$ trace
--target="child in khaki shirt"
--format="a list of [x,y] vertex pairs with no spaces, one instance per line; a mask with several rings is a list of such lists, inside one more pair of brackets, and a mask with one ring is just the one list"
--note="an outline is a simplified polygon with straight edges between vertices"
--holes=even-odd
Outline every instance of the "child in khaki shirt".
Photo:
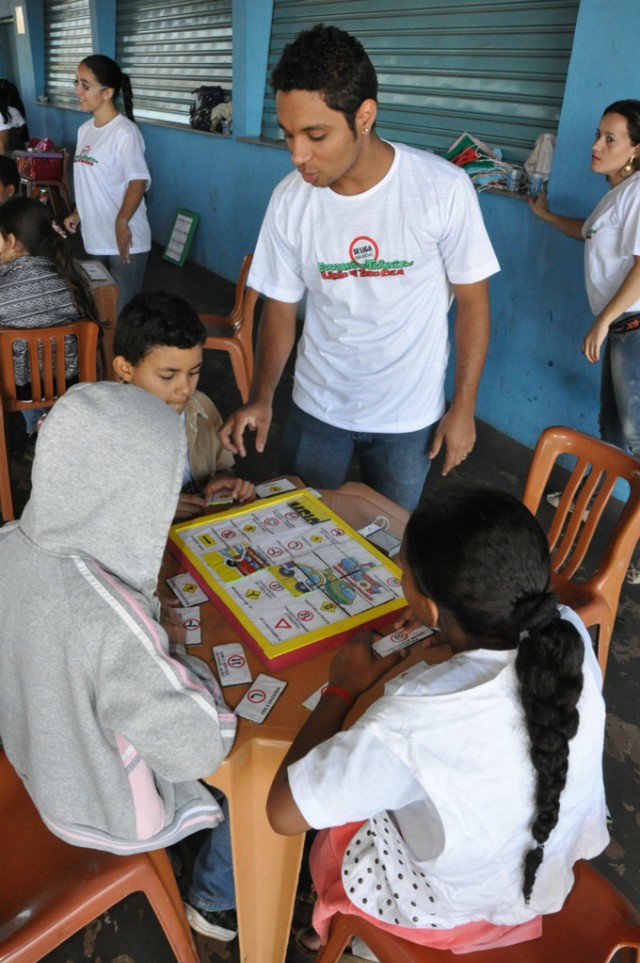
[[253,483],[234,476],[231,470],[234,462],[233,456],[219,444],[218,430],[222,423],[221,416],[211,400],[196,388],[202,364],[203,345],[206,337],[206,331],[195,310],[180,297],[163,292],[137,294],[125,307],[119,316],[114,341],[114,369],[121,380],[153,393],[171,407],[184,419],[187,438],[187,461],[176,519],[190,518],[200,513],[210,497],[218,493],[231,495],[237,505],[252,501],[255,493]]

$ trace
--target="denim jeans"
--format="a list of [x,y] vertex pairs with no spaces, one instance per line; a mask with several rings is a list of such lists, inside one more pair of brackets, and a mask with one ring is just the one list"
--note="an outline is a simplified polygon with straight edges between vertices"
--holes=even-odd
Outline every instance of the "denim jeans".
[[599,425],[602,439],[625,450],[630,450],[636,457],[640,457],[640,329],[619,333],[610,331],[607,337],[602,358],[601,388]]
[[32,435],[37,429],[37,424],[41,416],[49,412],[51,408],[40,408],[36,409],[23,410],[22,413],[26,426],[27,434]]
[[199,851],[194,864],[192,883],[189,895],[189,903],[197,909],[211,912],[235,908],[235,893],[229,824],[228,802],[225,796],[215,793],[224,814],[224,821],[212,830]]
[[115,255],[90,255],[91,260],[100,260],[107,268],[119,288],[117,303],[117,314],[119,315],[122,309],[132,297],[141,291],[148,256],[148,252],[130,255],[129,263],[124,262],[119,254]]
[[347,479],[348,470],[354,455],[358,454],[362,481],[411,512],[418,503],[430,464],[428,451],[436,424],[414,432],[390,433],[353,432],[332,426],[315,418],[292,404],[281,442],[281,471],[298,475],[310,486],[331,489],[339,488]]

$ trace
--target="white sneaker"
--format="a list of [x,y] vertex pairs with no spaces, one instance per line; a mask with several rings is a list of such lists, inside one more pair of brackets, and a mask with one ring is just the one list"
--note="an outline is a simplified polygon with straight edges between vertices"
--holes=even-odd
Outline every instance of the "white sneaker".
[[[557,509],[564,493],[560,491],[556,492],[551,492],[546,495],[546,500],[548,504]],[[582,522],[585,523],[589,516],[589,508],[587,508],[584,513],[582,518]],[[569,509],[569,513],[572,513],[574,509],[574,505],[570,505]]]
[[238,930],[236,910],[207,911],[193,907],[187,902],[183,903],[187,919],[192,929],[204,936],[216,939],[223,942],[229,942],[235,938]]
[[640,568],[632,564],[628,568],[625,578],[625,583],[635,585],[640,584]]
[[353,937],[351,943],[351,951],[353,956],[366,961],[372,961],[372,963],[379,963],[379,960],[360,938],[356,937]]

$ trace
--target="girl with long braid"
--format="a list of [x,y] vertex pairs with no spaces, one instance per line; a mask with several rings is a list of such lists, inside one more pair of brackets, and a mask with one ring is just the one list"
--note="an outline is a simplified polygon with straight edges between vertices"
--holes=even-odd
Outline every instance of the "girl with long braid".
[[[23,197],[13,197],[0,206],[0,327],[23,328],[37,328],[63,324],[85,317],[97,320],[97,312],[90,292],[83,278],[75,266],[64,239],[54,226],[48,207],[37,200]],[[26,342],[17,342],[14,346],[14,368],[17,385],[25,388],[25,397],[29,397],[30,374]],[[66,380],[77,377],[77,346],[75,337],[69,336],[66,343]],[[28,433],[34,432],[41,410],[23,411]]]
[[[118,311],[141,289],[151,238],[144,197],[151,179],[144,155],[144,141],[135,123],[130,79],[111,58],[99,54],[86,57],[78,67],[75,86],[80,109],[93,114],[92,119],[80,126],[74,160],[74,181],[76,208],[65,220],[65,229],[74,234],[80,224],[85,251],[103,261],[119,286]],[[120,113],[114,103],[121,92],[126,117]]]
[[352,703],[400,660],[398,654],[376,661],[370,646],[375,633],[361,633],[334,657],[327,689],[277,772],[268,803],[268,815],[275,830],[288,835],[320,828],[311,851],[310,868],[318,895],[311,927],[297,934],[298,942],[311,951],[326,939],[330,918],[337,911],[363,915],[401,937],[425,945],[459,951],[497,947],[536,938],[542,931],[543,915],[560,909],[573,884],[573,863],[599,855],[608,842],[602,774],[605,711],[601,693],[602,679],[589,637],[580,619],[549,591],[550,565],[547,539],[533,516],[518,500],[504,493],[483,490],[451,490],[419,506],[408,521],[402,548],[403,590],[411,609],[395,626],[411,628],[418,622],[439,629],[433,639],[450,646],[450,658],[432,667],[421,661],[386,684],[384,694],[350,728],[340,731]]

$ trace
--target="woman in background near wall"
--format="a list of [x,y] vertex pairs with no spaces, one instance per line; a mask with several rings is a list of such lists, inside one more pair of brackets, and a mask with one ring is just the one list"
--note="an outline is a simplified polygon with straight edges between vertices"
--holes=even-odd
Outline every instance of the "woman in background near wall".
[[12,100],[10,88],[15,86],[6,82],[0,82],[0,154],[7,155],[13,150],[24,149],[28,133],[25,119],[22,112],[12,104]]
[[[92,55],[83,60],[77,70],[76,93],[81,110],[91,112],[93,117],[80,127],[74,161],[74,181],[76,208],[65,220],[65,228],[73,234],[81,223],[85,250],[105,263],[119,287],[118,312],[141,289],[151,238],[144,197],[150,183],[150,176],[144,156],[144,141],[134,121],[130,79],[112,59],[103,55]],[[118,112],[114,102],[121,90],[126,117]]]
[[[597,362],[602,358],[602,370],[599,423],[601,438],[640,457],[640,99],[615,101],[604,110],[592,149],[591,169],[606,176],[610,188],[586,220],[566,217],[550,212],[544,193],[530,203],[533,213],[570,237],[585,241],[585,276],[589,302],[596,319],[583,339],[581,349],[588,361]],[[640,566],[632,565],[627,574],[627,582],[640,585]],[[551,493],[547,497],[551,504],[558,505],[560,493]]]

